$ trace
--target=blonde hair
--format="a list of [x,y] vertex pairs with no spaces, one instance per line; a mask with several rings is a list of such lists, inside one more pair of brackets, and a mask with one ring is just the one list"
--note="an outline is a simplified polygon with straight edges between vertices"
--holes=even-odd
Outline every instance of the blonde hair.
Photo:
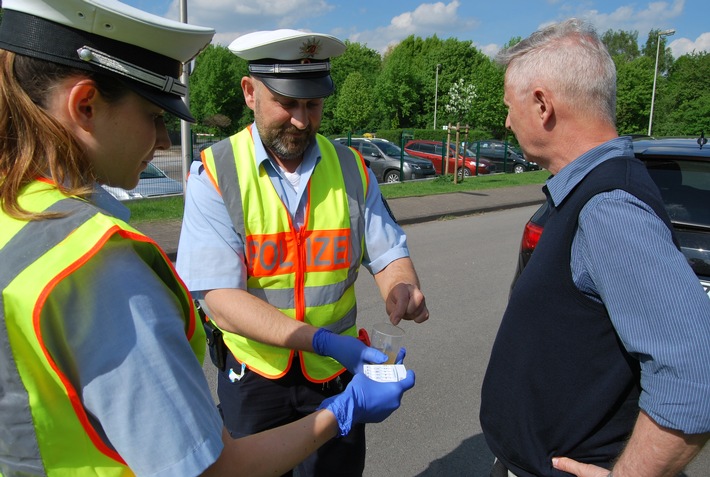
[[[95,179],[92,165],[80,145],[70,131],[46,111],[53,86],[59,80],[73,76],[83,76],[96,80],[98,91],[109,90],[108,99],[120,97],[127,88],[122,85],[117,85],[115,80],[42,60],[23,56],[0,49],[0,205],[3,211],[12,217],[23,220],[34,220],[52,218],[59,215],[50,213],[32,213],[21,207],[18,200],[22,187],[40,178],[50,179],[65,195],[86,196],[93,190]],[[99,83],[108,84],[104,89]]]

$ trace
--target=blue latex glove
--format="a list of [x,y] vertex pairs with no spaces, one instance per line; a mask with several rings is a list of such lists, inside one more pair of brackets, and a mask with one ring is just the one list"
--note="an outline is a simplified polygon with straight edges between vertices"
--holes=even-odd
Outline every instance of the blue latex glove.
[[317,409],[328,409],[335,415],[340,431],[340,437],[348,434],[354,424],[363,423],[374,423],[383,421],[400,406],[403,393],[413,387],[415,383],[415,376],[412,370],[408,370],[406,378],[398,382],[375,382],[361,373],[355,375],[352,380],[341,394],[325,399]]
[[314,352],[322,356],[328,356],[334,358],[344,366],[347,370],[353,374],[362,373],[364,364],[377,364],[384,363],[387,359],[387,355],[373,348],[367,346],[359,340],[350,336],[344,336],[333,333],[321,327],[313,336],[312,345]]

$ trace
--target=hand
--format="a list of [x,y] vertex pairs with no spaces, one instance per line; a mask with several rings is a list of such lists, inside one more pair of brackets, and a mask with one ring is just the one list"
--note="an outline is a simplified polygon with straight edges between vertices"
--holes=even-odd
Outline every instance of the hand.
[[383,421],[400,406],[403,393],[413,387],[415,383],[415,376],[412,370],[408,370],[406,378],[398,382],[375,382],[361,373],[356,374],[346,388],[341,394],[325,399],[317,409],[327,409],[335,415],[340,431],[341,436],[347,435],[354,424],[361,423],[374,423]]
[[420,289],[415,285],[404,283],[399,283],[390,290],[386,300],[386,309],[392,323],[396,325],[402,320],[412,320],[418,323],[426,321],[429,317],[429,313],[424,296]]
[[552,458],[553,468],[578,476],[576,477],[607,477],[610,475],[610,471],[601,467],[595,466],[596,465],[582,463],[566,457],[562,457],[558,458]]
[[312,345],[314,352],[322,356],[329,356],[340,362],[347,370],[353,374],[361,373],[363,370],[363,365],[372,363],[377,364],[384,363],[387,359],[387,355],[373,348],[367,346],[357,338],[335,334],[321,327],[313,336]]

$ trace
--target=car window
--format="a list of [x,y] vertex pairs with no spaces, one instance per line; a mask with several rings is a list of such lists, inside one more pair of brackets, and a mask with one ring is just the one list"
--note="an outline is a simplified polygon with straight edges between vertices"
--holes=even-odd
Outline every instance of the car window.
[[386,142],[378,142],[377,144],[384,154],[391,156],[400,156],[402,150],[398,146],[392,143]]
[[688,161],[680,159],[647,161],[646,165],[650,175],[659,188],[667,210],[672,220],[710,226],[710,168],[710,162]]
[[151,179],[162,178],[166,176],[157,167],[150,163],[149,163],[146,169],[142,171],[140,175],[140,179]]
[[369,143],[363,142],[360,147],[360,150],[363,155],[370,156],[373,154],[380,155],[378,150],[376,147]]

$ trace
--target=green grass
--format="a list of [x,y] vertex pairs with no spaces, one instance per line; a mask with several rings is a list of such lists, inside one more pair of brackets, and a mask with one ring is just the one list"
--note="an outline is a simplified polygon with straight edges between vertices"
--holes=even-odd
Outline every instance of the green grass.
[[182,196],[172,196],[168,197],[151,199],[141,199],[123,202],[131,212],[131,218],[130,222],[133,224],[149,221],[174,220],[181,219],[183,215],[184,202]]
[[433,180],[415,181],[381,185],[382,194],[386,199],[395,198],[441,194],[465,191],[518,186],[532,184],[543,184],[550,174],[545,170],[514,174],[497,174],[476,176],[467,178],[462,182],[454,184],[452,175],[440,176]]
[[[453,176],[440,176],[433,180],[409,181],[402,183],[381,185],[383,196],[388,199],[393,198],[432,195],[464,191],[517,186],[532,184],[543,184],[549,176],[549,172],[543,170],[516,174],[497,174],[466,178],[463,182],[453,184]],[[183,199],[180,195],[166,198],[134,200],[123,203],[131,210],[131,224],[149,221],[172,220],[181,219],[183,214]]]

